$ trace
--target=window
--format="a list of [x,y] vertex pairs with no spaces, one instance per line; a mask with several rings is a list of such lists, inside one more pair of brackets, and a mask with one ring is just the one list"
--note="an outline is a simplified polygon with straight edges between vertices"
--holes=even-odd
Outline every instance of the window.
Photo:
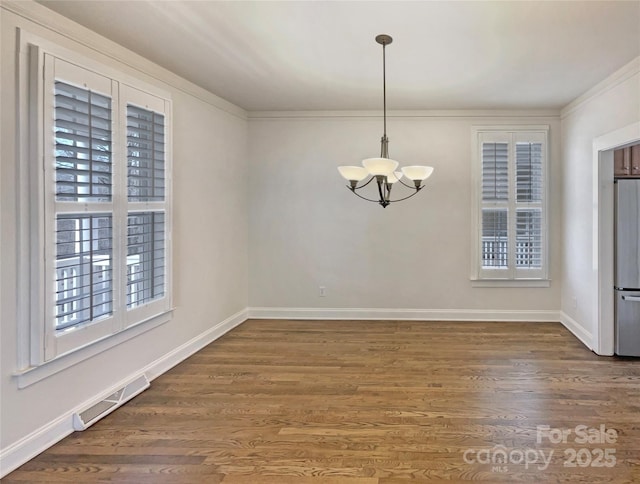
[[33,187],[37,187],[39,203],[33,203],[31,211],[38,223],[30,232],[40,242],[32,244],[32,274],[36,275],[32,306],[43,308],[31,315],[31,365],[36,366],[135,326],[167,315],[171,309],[170,232],[170,101],[147,86],[88,61],[89,68],[33,45],[31,49],[31,126],[37,157],[29,157],[29,163],[43,163],[43,169],[31,169]]
[[494,128],[475,128],[473,133],[475,186],[473,251],[474,255],[473,279],[484,280],[546,280],[548,271],[547,238],[547,182],[547,139],[548,127]]

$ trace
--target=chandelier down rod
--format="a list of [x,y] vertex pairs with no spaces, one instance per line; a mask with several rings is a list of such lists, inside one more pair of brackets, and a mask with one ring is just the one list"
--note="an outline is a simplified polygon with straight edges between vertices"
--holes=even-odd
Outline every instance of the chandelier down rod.
[[393,40],[391,36],[385,34],[381,34],[375,37],[376,42],[382,45],[383,69],[383,136],[381,140],[381,158],[389,158],[388,147],[387,127],[386,104],[386,45],[390,44]]

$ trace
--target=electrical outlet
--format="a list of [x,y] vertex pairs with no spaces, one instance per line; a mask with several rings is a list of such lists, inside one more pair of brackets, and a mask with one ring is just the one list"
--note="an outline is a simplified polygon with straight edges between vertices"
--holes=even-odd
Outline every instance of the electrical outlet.
[[577,307],[577,297],[573,296],[575,297],[572,297],[572,305],[573,309],[576,309]]
[[320,286],[319,289],[319,296],[322,297],[326,297],[326,287],[324,286]]

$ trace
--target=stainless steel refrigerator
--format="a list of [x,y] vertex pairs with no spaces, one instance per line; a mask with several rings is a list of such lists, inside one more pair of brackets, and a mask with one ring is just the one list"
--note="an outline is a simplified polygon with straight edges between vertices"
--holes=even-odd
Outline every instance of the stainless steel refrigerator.
[[615,186],[615,310],[616,336],[616,354],[626,356],[640,356],[640,179],[617,179]]

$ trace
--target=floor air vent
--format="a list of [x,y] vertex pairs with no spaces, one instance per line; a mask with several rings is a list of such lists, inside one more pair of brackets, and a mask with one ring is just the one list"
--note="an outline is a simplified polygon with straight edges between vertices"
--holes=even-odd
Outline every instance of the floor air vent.
[[150,384],[145,374],[143,374],[109,396],[81,412],[77,412],[73,414],[73,426],[76,431],[81,431],[86,429],[97,421],[110,413],[149,387]]

